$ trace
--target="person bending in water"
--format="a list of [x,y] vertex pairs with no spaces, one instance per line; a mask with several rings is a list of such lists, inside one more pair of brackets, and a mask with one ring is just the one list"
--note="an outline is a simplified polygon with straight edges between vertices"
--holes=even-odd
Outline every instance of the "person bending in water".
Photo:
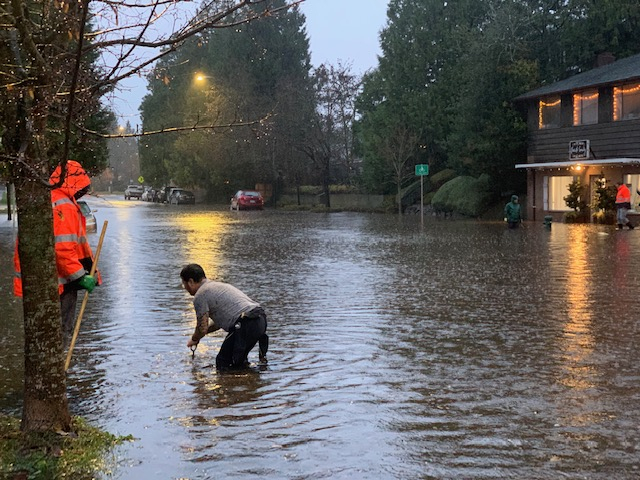
[[261,363],[266,363],[266,356],[268,348],[267,323],[266,315],[260,304],[254,301],[239,289],[227,283],[218,282],[207,279],[203,268],[197,264],[189,264],[180,271],[183,286],[193,298],[193,302],[197,321],[195,331],[187,343],[188,348],[196,347],[201,339],[208,333],[221,329],[228,333],[216,357],[216,369],[221,370],[227,370],[244,368],[248,366],[247,356],[254,346],[259,342],[259,358]]

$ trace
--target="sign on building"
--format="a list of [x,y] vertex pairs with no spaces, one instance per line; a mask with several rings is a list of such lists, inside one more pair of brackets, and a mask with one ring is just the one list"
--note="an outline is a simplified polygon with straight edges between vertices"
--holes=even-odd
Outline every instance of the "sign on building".
[[587,160],[590,156],[590,140],[579,140],[577,141],[571,141],[569,147],[569,160]]

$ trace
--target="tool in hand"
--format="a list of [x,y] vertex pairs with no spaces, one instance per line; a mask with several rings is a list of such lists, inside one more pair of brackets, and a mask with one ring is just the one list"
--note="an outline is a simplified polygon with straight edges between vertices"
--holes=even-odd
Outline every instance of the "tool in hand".
[[[76,322],[71,341],[67,354],[64,367],[65,372],[68,370],[76,341],[78,336],[82,318],[87,304],[89,293],[86,289],[85,294],[82,302],[80,311],[78,316]],[[99,258],[108,222],[109,221],[104,221],[102,229],[89,275],[94,276],[96,271]]]

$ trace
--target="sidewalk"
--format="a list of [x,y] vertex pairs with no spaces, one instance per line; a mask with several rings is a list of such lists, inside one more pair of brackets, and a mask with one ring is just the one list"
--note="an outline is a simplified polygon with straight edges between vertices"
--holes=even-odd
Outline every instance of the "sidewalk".
[[0,206],[0,227],[13,227],[17,228],[17,215],[15,209],[12,208],[12,220],[8,220],[8,210],[6,205],[2,204]]

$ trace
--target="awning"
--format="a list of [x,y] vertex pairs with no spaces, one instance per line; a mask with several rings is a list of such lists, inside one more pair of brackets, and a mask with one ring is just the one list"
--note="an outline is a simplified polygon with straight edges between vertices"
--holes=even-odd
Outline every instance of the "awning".
[[514,168],[538,169],[568,168],[578,166],[594,166],[617,165],[640,165],[640,158],[608,158],[610,159],[592,160],[588,160],[580,161],[580,160],[556,162],[538,163],[516,164]]

